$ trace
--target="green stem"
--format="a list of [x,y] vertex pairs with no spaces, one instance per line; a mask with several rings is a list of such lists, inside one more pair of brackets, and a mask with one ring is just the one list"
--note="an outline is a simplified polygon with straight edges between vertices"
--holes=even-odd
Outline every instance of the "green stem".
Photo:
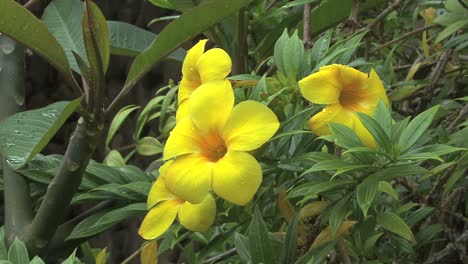
[[58,174],[49,185],[47,192],[41,205],[29,229],[25,235],[25,242],[31,254],[40,253],[45,249],[59,226],[65,218],[68,212],[70,203],[80,184],[85,170],[90,160],[96,149],[102,130],[102,126],[85,120],[86,119],[80,118],[74,133],[71,138]]
[[[1,120],[15,113],[25,110],[24,104],[25,98],[25,85],[24,80],[25,76],[24,55],[24,50],[18,43],[4,35],[0,34],[0,120]],[[32,210],[29,185],[25,177],[20,174],[15,172],[8,164],[7,159],[0,158],[3,163],[4,192],[5,212],[5,223],[6,239],[8,244],[12,242],[16,236],[20,236],[27,225],[30,224],[32,217]]]

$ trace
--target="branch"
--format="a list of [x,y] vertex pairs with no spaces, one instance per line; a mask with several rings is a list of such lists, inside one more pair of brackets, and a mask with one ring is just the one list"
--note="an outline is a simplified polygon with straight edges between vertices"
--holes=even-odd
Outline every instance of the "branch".
[[240,74],[245,73],[246,69],[246,53],[247,55],[246,46],[246,42],[247,38],[246,35],[245,16],[245,12],[246,12],[245,8],[241,8],[239,11],[238,18],[238,26],[237,43],[238,41],[237,50],[237,55],[235,58],[235,63],[234,74]]
[[[25,100],[25,83],[24,50],[18,43],[4,35],[0,34],[0,70],[0,107],[0,120],[1,120],[15,113],[25,110],[24,104]],[[14,171],[9,165],[7,161],[0,157],[0,162],[3,162],[4,197],[5,211],[5,219],[4,219],[7,244],[13,242],[14,238],[21,235],[27,225],[31,223],[32,217],[32,210],[29,184],[26,178],[22,175]]]
[[436,24],[430,24],[432,25],[425,26],[414,30],[404,34],[401,36],[375,48],[372,51],[371,49],[371,53],[373,53],[383,48],[385,48],[394,44],[410,36],[415,35],[416,35],[422,32],[433,28],[438,27],[438,25]]
[[373,29],[376,25],[380,23],[385,17],[399,6],[403,1],[404,0],[396,0],[391,4],[376,17],[370,24],[363,28],[362,28],[356,32],[359,33],[364,31]]
[[57,175],[48,186],[47,192],[41,205],[29,229],[25,235],[25,243],[32,254],[41,252],[47,247],[47,243],[52,237],[68,212],[70,203],[80,184],[85,170],[94,152],[99,141],[103,126],[80,118],[74,133],[71,138],[62,163]]
[[209,264],[218,262],[235,255],[237,252],[236,248],[231,248],[225,252],[210,258],[203,261],[202,263],[205,264]]

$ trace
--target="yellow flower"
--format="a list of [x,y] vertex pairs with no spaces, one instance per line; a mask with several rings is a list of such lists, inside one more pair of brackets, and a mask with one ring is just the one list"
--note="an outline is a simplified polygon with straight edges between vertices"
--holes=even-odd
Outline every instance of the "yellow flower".
[[309,122],[309,128],[317,135],[322,136],[331,134],[328,125],[330,122],[343,124],[353,129],[364,144],[369,147],[375,148],[375,142],[372,136],[363,125],[356,113],[361,112],[371,116],[380,99],[387,105],[389,104],[382,82],[376,72],[372,69],[369,75],[347,66],[336,64],[325,66],[321,67],[320,70],[299,81],[299,85],[302,95],[308,100],[314,103],[327,105],[321,112],[313,116]]
[[211,189],[219,196],[238,205],[245,205],[250,201],[262,182],[262,172],[259,163],[247,152],[258,148],[274,135],[279,127],[279,121],[273,112],[263,104],[253,101],[243,101],[234,107],[234,95],[230,82],[226,80],[219,80],[206,83],[197,88],[191,96],[188,107],[189,117],[179,121],[166,142],[163,156],[164,160],[176,158],[168,169],[170,176],[166,178],[167,189],[185,200],[195,204],[200,203]]
[[172,224],[177,216],[181,225],[192,231],[205,231],[213,224],[216,212],[216,205],[214,199],[208,192],[200,203],[196,204],[192,204],[178,197],[172,193],[166,188],[165,179],[170,176],[167,169],[173,161],[169,161],[159,169],[161,174],[151,188],[148,198],[147,205],[150,210],[144,219],[139,229],[140,236],[148,240],[155,239],[162,235]]
[[205,46],[207,39],[201,40],[189,50],[183,63],[182,70],[183,75],[179,87],[178,100],[179,106],[176,117],[179,120],[188,115],[188,100],[195,89],[204,83],[214,80],[224,80],[228,75],[231,72],[232,64],[230,57],[225,51],[219,48],[214,48],[204,52]]

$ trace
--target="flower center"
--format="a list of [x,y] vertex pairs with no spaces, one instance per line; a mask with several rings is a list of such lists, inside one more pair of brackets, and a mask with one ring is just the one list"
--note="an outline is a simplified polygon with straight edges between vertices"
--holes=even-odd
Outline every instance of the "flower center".
[[364,98],[364,96],[360,94],[358,89],[348,88],[346,88],[341,91],[339,99],[339,103],[340,103],[342,107],[353,111],[357,111],[361,108],[360,104]]
[[210,161],[215,162],[222,158],[226,154],[227,150],[227,147],[223,139],[219,134],[217,131],[212,131],[210,132],[201,138],[199,145],[202,156],[203,156]]

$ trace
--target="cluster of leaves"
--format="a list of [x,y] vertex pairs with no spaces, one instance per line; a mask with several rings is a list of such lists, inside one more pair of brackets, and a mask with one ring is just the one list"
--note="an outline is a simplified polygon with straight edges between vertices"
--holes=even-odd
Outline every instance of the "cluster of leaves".
[[[165,57],[181,62],[185,53],[178,46],[202,32],[231,54],[240,54],[246,60],[235,59],[237,69],[248,69],[230,78],[235,88],[236,101],[256,100],[270,107],[282,122],[278,134],[254,154],[262,164],[264,179],[254,201],[242,208],[217,200],[218,216],[215,224],[207,233],[191,233],[176,224],[162,237],[157,255],[178,247],[190,263],[227,258],[237,251],[236,260],[254,263],[319,263],[349,258],[354,262],[373,263],[389,263],[396,259],[406,263],[419,260],[436,261],[437,240],[459,247],[453,233],[464,233],[465,213],[449,205],[456,194],[466,190],[467,148],[467,122],[451,126],[467,97],[454,100],[451,92],[466,72],[465,66],[453,59],[436,68],[429,77],[426,72],[444,58],[465,51],[467,34],[458,34],[468,27],[466,15],[468,11],[458,0],[449,0],[444,7],[439,1],[423,1],[414,8],[402,8],[389,13],[379,31],[366,28],[352,35],[347,28],[330,28],[348,17],[354,1],[331,0],[259,1],[199,1],[171,0],[150,0],[154,5],[183,13],[151,22],[176,19],[157,36],[152,33],[123,22],[98,20],[101,32],[98,38],[109,42],[105,45],[97,44],[102,63],[107,64],[110,55],[136,56],[122,90],[127,91],[159,60]],[[103,164],[91,160],[85,171],[82,182],[72,200],[72,204],[97,204],[97,210],[92,209],[77,218],[66,236],[67,241],[86,239],[104,231],[121,221],[146,213],[146,199],[150,186],[157,176],[163,145],[175,123],[177,85],[172,82],[159,90],[146,106],[129,105],[120,109],[111,122],[104,145],[107,154]],[[374,67],[387,85],[394,104],[392,111],[380,103],[373,116],[358,115],[376,141],[377,149],[366,148],[351,129],[339,124],[330,124],[332,135],[318,138],[305,127],[305,120],[320,110],[320,106],[306,104],[301,98],[297,82],[320,67],[332,63],[346,64],[367,71]],[[89,70],[100,62],[92,62],[86,48],[88,38],[81,29],[84,9],[81,1],[54,0],[46,9],[40,22],[12,1],[0,0],[0,10],[9,10],[0,19],[0,25],[8,24],[16,15],[17,27],[0,27],[1,31],[11,36],[51,62],[74,86],[73,74],[81,74],[89,83],[96,82]],[[80,111],[80,99],[17,114],[0,123],[0,148],[9,165],[30,181],[32,196],[39,206],[50,182],[56,177],[64,158],[59,155],[43,156],[39,153],[73,112]],[[407,37],[421,45],[415,52],[400,44],[379,47],[378,40],[395,38],[412,30],[420,12],[428,24],[437,23],[443,29],[427,28],[421,40]],[[124,122],[137,112],[132,141],[129,146],[113,146],[112,141]],[[0,250],[1,257],[14,263],[30,263],[26,248],[20,240],[15,240],[7,254],[4,245]],[[311,11],[313,44],[311,48],[304,48],[301,16],[304,4],[317,5]],[[104,263],[106,254],[102,253],[100,262],[87,244],[82,244],[81,251],[86,263]],[[152,157],[156,160],[144,169],[130,165],[139,155]],[[362,3],[361,10],[366,11],[387,1],[369,0]],[[435,17],[422,12],[431,7],[446,12]],[[155,253],[153,242],[141,246]],[[454,226],[446,228],[445,216],[449,216]],[[75,263],[74,254],[63,263]],[[432,86],[441,79],[445,80],[440,87]],[[43,263],[37,256],[31,263]],[[406,7],[413,1],[404,1]],[[413,118],[404,117],[413,112]],[[231,15],[240,10],[240,15]]]

